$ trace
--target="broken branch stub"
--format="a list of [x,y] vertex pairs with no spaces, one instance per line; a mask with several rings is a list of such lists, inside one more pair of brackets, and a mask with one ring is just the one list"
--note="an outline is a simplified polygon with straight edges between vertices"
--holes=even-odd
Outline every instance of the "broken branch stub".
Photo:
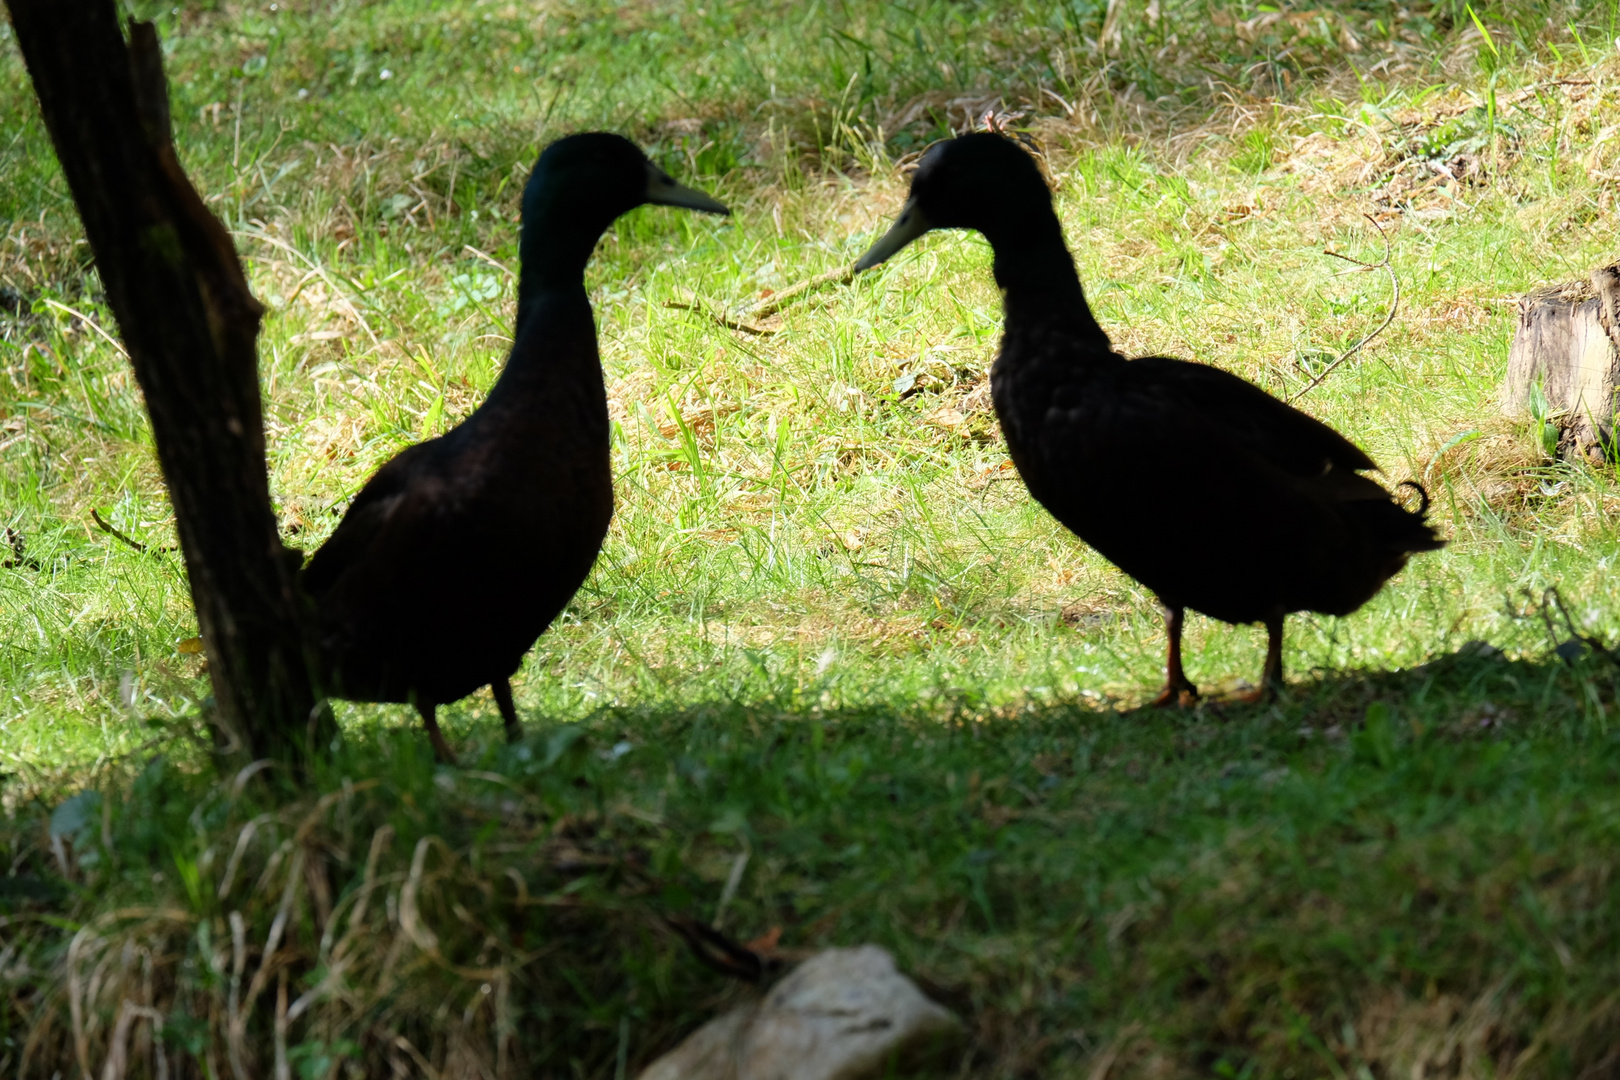
[[1595,270],[1589,279],[1538,288],[1518,300],[1518,328],[1511,347],[1503,391],[1502,411],[1512,418],[1557,426],[1556,454],[1563,459],[1599,464],[1617,457],[1616,420],[1620,410],[1620,263]]
[[261,307],[251,294],[233,244],[185,176],[171,141],[167,92],[156,31],[150,23],[131,22],[126,46],[113,0],[5,0],[40,106],[148,409],[204,641],[223,745],[250,758],[285,755],[309,734],[316,698],[304,651],[302,608],[294,582],[300,556],[281,545],[269,496],[256,351]]

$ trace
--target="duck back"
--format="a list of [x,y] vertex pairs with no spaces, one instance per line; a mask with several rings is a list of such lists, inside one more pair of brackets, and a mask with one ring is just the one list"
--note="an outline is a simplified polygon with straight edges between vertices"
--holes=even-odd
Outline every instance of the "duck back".
[[1338,433],[1219,368],[1160,357],[1126,360],[1086,338],[1062,333],[1060,322],[1021,328],[1012,321],[992,373],[992,393],[1013,458],[1032,494],[1066,526],[1172,606],[1186,606],[1232,623],[1258,621],[1277,608],[1346,614],[1365,602],[1416,551],[1441,546],[1421,517],[1398,506],[1381,486],[1356,471],[1375,467],[1366,455]]

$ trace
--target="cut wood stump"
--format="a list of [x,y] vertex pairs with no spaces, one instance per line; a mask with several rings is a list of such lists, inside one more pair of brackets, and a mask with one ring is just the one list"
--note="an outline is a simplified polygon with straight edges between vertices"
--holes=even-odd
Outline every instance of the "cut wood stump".
[[1538,288],[1519,299],[1517,331],[1511,348],[1503,396],[1503,412],[1516,419],[1556,425],[1555,453],[1565,460],[1599,464],[1617,459],[1617,418],[1620,412],[1620,269],[1620,263],[1594,270],[1589,279]]

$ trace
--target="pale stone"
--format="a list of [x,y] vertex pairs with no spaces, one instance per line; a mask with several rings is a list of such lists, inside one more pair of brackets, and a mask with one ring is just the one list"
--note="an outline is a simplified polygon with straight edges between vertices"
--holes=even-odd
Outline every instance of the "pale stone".
[[829,949],[808,959],[774,986],[761,1001],[734,1010],[706,1024],[675,1049],[642,1070],[639,1080],[856,1080],[881,1073],[893,1056],[944,1045],[961,1031],[955,1016],[928,998],[897,969],[888,951],[871,944],[858,947]]

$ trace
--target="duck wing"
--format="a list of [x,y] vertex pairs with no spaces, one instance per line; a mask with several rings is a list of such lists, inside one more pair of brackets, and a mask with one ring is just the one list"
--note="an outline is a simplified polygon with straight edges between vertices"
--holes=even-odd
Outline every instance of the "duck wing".
[[1421,515],[1401,508],[1381,485],[1361,472],[1377,465],[1345,437],[1237,377],[1205,365],[1152,357],[1092,367],[1057,388],[1019,467],[1036,498],[1100,553],[1173,604],[1184,605],[1230,622],[1256,621],[1277,608],[1345,614],[1359,606],[1416,551],[1441,546]]
[[1161,357],[1147,357],[1126,362],[1118,368],[1123,390],[1133,391],[1157,402],[1164,412],[1198,417],[1200,426],[1216,426],[1223,435],[1284,472],[1304,478],[1317,478],[1330,471],[1329,466],[1352,471],[1378,469],[1376,463],[1354,444],[1327,425],[1290,406],[1236,375],[1209,365]]
[[363,487],[351,503],[337,529],[315,553],[301,574],[300,581],[305,592],[318,598],[330,591],[348,569],[366,563],[369,554],[390,533],[406,528],[421,514],[420,498],[423,467],[432,452],[430,443],[412,446],[385,464]]

